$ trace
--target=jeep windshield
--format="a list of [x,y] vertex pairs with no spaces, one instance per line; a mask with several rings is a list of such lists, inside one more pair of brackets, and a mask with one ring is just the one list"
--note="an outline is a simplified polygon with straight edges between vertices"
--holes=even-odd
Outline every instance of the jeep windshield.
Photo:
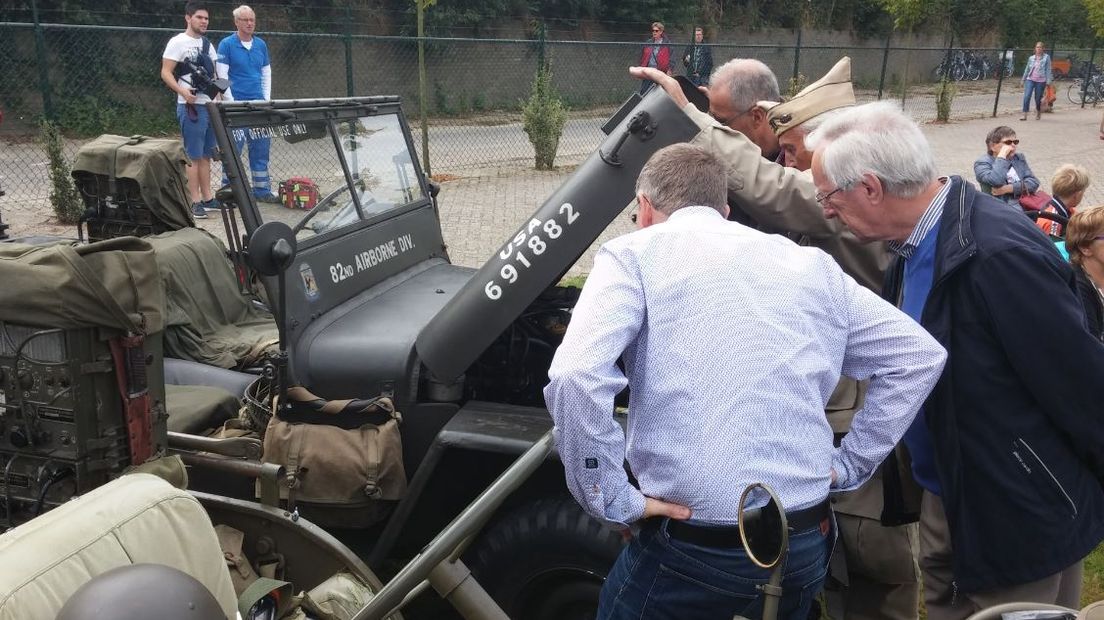
[[[301,244],[362,223],[388,217],[427,198],[414,164],[411,144],[400,120],[397,106],[383,113],[378,106],[346,107],[328,114],[318,114],[319,108],[279,110],[258,106],[226,115],[232,150],[243,176],[253,176],[253,169],[264,170],[264,153],[268,152],[267,168],[270,176],[272,193],[278,196],[279,202],[255,201],[256,225],[277,219],[291,226]],[[249,178],[243,178],[241,185],[233,184],[240,203],[243,197],[238,194],[250,188]]]

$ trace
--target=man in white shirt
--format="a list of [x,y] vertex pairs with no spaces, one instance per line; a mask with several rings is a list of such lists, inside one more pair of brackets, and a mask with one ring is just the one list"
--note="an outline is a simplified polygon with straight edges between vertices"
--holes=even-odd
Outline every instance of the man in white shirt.
[[[700,146],[676,144],[657,151],[643,168],[636,186],[641,230],[603,244],[550,369],[546,397],[569,490],[588,513],[621,526],[639,522],[641,530],[611,570],[601,593],[598,619],[673,617],[695,619],[754,617],[761,611],[757,584],[766,583],[768,571],[749,562],[737,531],[739,493],[751,483],[765,482],[777,492],[791,526],[780,617],[804,619],[824,580],[831,541],[829,491],[855,489],[867,480],[904,433],[942,369],[945,351],[917,324],[850,277],[826,253],[725,220],[726,166]],[[823,409],[842,374],[870,382],[866,400],[838,448]],[[630,394],[627,437],[612,415],[614,399],[627,385]],[[631,483],[623,465],[627,461],[638,486]]]
[[170,39],[163,54],[160,75],[167,87],[177,95],[177,114],[185,150],[191,162],[186,171],[192,202],[193,217],[206,219],[208,210],[217,210],[218,206],[213,197],[210,179],[211,159],[218,149],[204,104],[210,101],[210,96],[197,90],[198,79],[189,66],[197,67],[210,78],[215,78],[214,56],[215,50],[209,40],[204,36],[208,28],[209,16],[205,3],[195,0],[189,0],[185,7],[186,30]]

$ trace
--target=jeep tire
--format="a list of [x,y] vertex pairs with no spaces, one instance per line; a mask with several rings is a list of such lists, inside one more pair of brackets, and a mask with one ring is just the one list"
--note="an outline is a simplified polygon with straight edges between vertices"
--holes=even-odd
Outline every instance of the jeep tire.
[[492,524],[467,552],[466,561],[480,583],[514,620],[580,620],[594,618],[602,584],[624,546],[620,535],[584,512],[571,497],[560,497],[540,499],[521,505]]

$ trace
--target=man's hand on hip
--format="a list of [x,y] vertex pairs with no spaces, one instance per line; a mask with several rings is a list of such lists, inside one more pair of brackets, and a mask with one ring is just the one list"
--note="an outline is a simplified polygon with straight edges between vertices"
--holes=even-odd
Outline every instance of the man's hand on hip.
[[[640,521],[653,517],[666,517],[677,520],[686,520],[691,516],[692,512],[688,507],[678,504],[664,501],[648,497],[645,497],[645,509]],[[627,542],[631,540],[633,536],[633,528],[626,527],[620,530],[623,540]]]
[[676,503],[667,502],[653,498],[646,497],[643,519],[654,517],[666,517],[677,520],[685,520],[690,518],[692,514],[691,510],[687,507]]

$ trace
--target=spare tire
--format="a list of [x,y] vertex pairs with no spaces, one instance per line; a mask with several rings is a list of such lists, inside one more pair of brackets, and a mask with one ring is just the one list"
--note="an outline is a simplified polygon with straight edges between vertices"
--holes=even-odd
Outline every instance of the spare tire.
[[541,499],[522,505],[492,523],[466,554],[465,560],[479,582],[511,618],[518,620],[581,620],[594,618],[602,584],[624,546],[622,536],[596,519],[586,514],[572,498],[561,496]]

